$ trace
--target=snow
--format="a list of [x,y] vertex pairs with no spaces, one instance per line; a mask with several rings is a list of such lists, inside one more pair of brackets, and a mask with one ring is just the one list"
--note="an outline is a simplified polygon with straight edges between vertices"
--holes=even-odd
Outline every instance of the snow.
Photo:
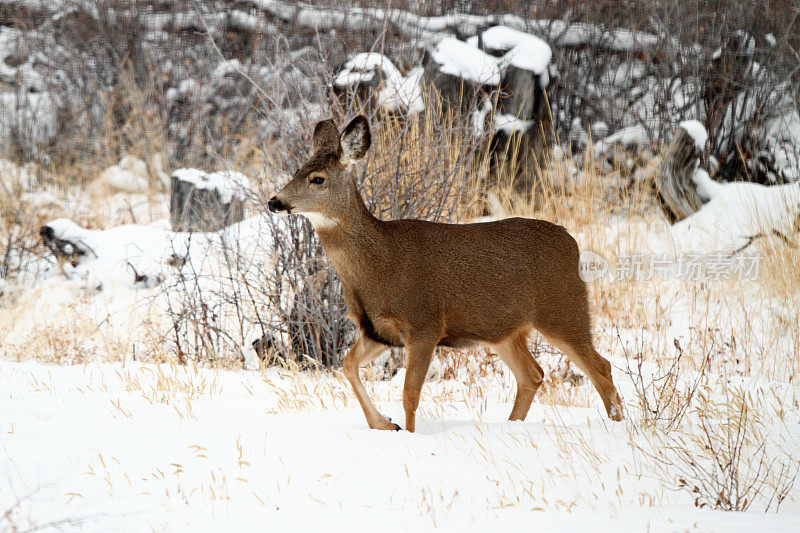
[[216,191],[222,202],[226,204],[231,202],[232,198],[245,199],[249,193],[250,185],[249,179],[244,174],[234,171],[227,170],[211,173],[192,168],[182,168],[174,171],[172,176],[181,181],[192,183],[197,189],[204,189]]
[[736,30],[733,34],[740,48],[737,52],[741,53],[748,56],[752,56],[755,52],[755,39],[751,35],[746,32],[741,30]]
[[381,70],[386,78],[393,83],[398,83],[402,77],[401,73],[390,59],[382,54],[376,53],[359,53],[346,62],[341,71],[334,79],[334,84],[341,86],[350,85],[349,76],[369,76],[362,79],[367,82],[373,78],[375,69]]
[[486,85],[499,85],[501,78],[500,69],[495,58],[475,48],[464,42],[454,38],[445,38],[438,43],[433,53],[432,58],[440,67],[441,72],[462,78],[474,83]]
[[[280,295],[280,306],[289,305],[293,300],[276,278],[273,242],[289,238],[289,221],[266,214],[252,217],[217,232],[207,233],[187,233],[167,231],[167,221],[160,220],[148,225],[126,224],[103,230],[84,229],[68,219],[57,219],[46,224],[57,238],[70,241],[83,254],[77,258],[75,267],[69,262],[62,263],[61,270],[39,280],[31,302],[6,331],[5,347],[24,346],[36,338],[43,306],[52,308],[61,302],[81,302],[81,314],[106,325],[103,336],[125,339],[136,338],[140,348],[151,333],[159,346],[173,346],[164,337],[171,326],[167,317],[185,307],[186,314],[194,312],[195,298],[202,298],[204,305],[214,309],[215,321],[223,328],[235,334],[227,336],[220,347],[249,358],[252,342],[264,335],[264,328],[276,328],[278,309],[270,306],[245,316],[240,305],[228,306],[226,296],[243,290],[241,283],[247,282],[249,290],[258,287],[258,305],[265,305],[271,294]],[[64,314],[68,318],[74,315],[75,310],[68,306]],[[184,286],[192,297],[180,290]]]
[[[439,40],[432,53],[432,60],[438,64],[441,72],[462,78],[473,83],[499,86],[503,70],[510,66],[534,72],[539,78],[540,83],[544,88],[549,82],[548,66],[553,52],[545,42],[532,35],[504,26],[495,26],[482,33],[483,44],[487,50],[503,51],[504,55],[498,59],[476,48],[477,40],[471,39],[465,42],[449,37]],[[358,53],[345,63],[339,73],[334,77],[333,84],[340,87],[347,87],[361,83],[373,83],[376,71],[382,72],[382,86],[378,95],[379,104],[389,110],[407,110],[413,114],[424,109],[421,86],[423,71],[422,67],[415,67],[404,77],[390,59],[379,53]]]
[[625,148],[650,146],[651,141],[644,126],[640,125],[636,125],[630,127],[624,128],[595,143],[594,148],[595,155],[605,154],[609,149],[615,145],[619,145]]
[[237,59],[232,59],[228,60],[220,61],[211,74],[212,78],[216,78],[218,79],[222,78],[243,72],[242,63]]
[[694,171],[692,176],[692,180],[695,184],[696,191],[703,202],[707,202],[712,198],[721,192],[723,185],[712,180],[709,175],[704,169],[699,168]]
[[559,46],[577,47],[588,44],[602,46],[615,51],[624,52],[651,48],[657,45],[660,39],[657,35],[641,32],[636,32],[620,28],[611,30],[602,26],[588,23],[568,23],[562,20],[545,20],[531,20],[528,26],[538,33],[547,36],[549,41]]
[[795,183],[779,186],[767,186],[744,182],[720,184],[712,181],[703,170],[692,175],[702,200],[709,199],[699,211],[674,225],[670,231],[672,243],[684,250],[722,251],[731,252],[747,244],[751,237],[761,234],[767,235],[776,230],[786,235],[791,234],[800,214],[800,183]]
[[765,136],[771,146],[775,159],[776,166],[788,180],[800,181],[800,110],[790,109],[784,114],[776,117],[768,122]]
[[[168,360],[174,352],[163,328],[166,305],[165,286],[180,279],[192,286],[229,289],[229,251],[249,260],[240,277],[263,295],[261,274],[280,270],[270,244],[285,238],[286,221],[266,215],[251,218],[215,234],[168,232],[166,220],[89,230],[65,218],[48,223],[56,237],[72,241],[82,253],[76,264],[52,265],[49,276],[24,289],[0,276],[0,466],[0,529],[29,529],[52,520],[73,519],[85,530],[303,529],[480,530],[502,527],[524,530],[537,523],[554,530],[651,531],[794,531],[800,521],[800,493],[794,488],[778,514],[722,512],[696,508],[695,496],[668,487],[682,473],[641,452],[649,444],[664,458],[679,439],[696,436],[697,425],[690,423],[672,440],[646,426],[625,369],[635,357],[649,365],[669,363],[676,345],[734,371],[712,375],[707,387],[716,392],[727,383],[740,383],[768,424],[762,437],[797,458],[800,433],[796,404],[797,296],[771,294],[761,282],[736,281],[714,293],[685,282],[601,287],[597,348],[610,358],[630,419],[618,425],[608,422],[591,385],[549,384],[539,395],[526,422],[507,422],[515,385],[507,369],[465,354],[468,366],[446,377],[438,370],[424,388],[417,434],[370,431],[348,384],[337,371],[309,372],[274,368],[250,371],[139,363],[151,333],[160,351],[149,360]],[[559,21],[527,21],[509,15],[421,17],[401,11],[354,7],[347,12],[261,0],[255,4],[296,22],[323,28],[347,23],[415,30],[424,40],[441,37],[428,32],[488,28],[482,37],[488,48],[509,51],[499,59],[477,50],[478,39],[446,39],[435,46],[444,67],[479,84],[498,82],[508,64],[547,76],[550,47],[522,29],[528,28],[561,47],[596,43],[612,50],[635,51],[657,44],[664,37]],[[800,184],[769,187],[744,183],[717,183],[700,167],[691,176],[704,207],[675,226],[611,214],[609,223],[585,231],[612,235],[602,254],[650,252],[717,252],[729,259],[754,236],[778,231],[796,241]],[[702,112],[692,106],[693,83],[649,80],[642,63],[611,62],[589,91],[610,83],[628,98],[631,78],[643,81],[644,96],[624,117],[611,117],[616,133],[594,145],[598,155],[614,146],[650,146],[652,130]],[[0,143],[17,142],[20,130],[37,143],[55,135],[55,106],[31,60],[13,69],[3,61],[16,47],[14,30],[0,27],[0,77],[21,83],[25,90],[0,92]],[[370,53],[353,56],[333,83],[383,81],[377,98],[383,108],[422,111],[420,67],[403,74],[385,55]],[[128,203],[132,219],[153,177],[168,178],[160,167],[128,156],[100,176],[114,189],[141,193],[108,198],[108,205]],[[800,115],[791,108],[767,125],[766,133],[779,168],[800,179]],[[226,200],[247,195],[250,181],[240,173],[180,169],[175,177],[218,192]],[[390,381],[375,381],[367,368],[367,388],[381,411],[403,425],[403,371]],[[222,318],[218,326],[244,354],[249,370],[259,366],[249,345],[262,325]],[[39,185],[35,167],[0,161],[0,188],[10,184],[27,190]],[[299,129],[328,113],[321,103],[307,113],[275,108],[283,128]],[[185,94],[209,98],[216,89],[203,78],[181,80],[166,93],[169,102]],[[154,36],[164,24],[198,25],[197,13],[141,17]],[[591,116],[572,124],[576,139],[586,144],[588,128],[598,140],[610,127]],[[53,206],[64,197],[37,188],[20,196],[22,203],[39,209]],[[208,17],[209,24],[226,18],[252,29],[264,23],[257,16],[237,10]],[[514,115],[492,115],[492,127],[508,134],[531,126]],[[211,82],[242,73],[241,61],[219,62]],[[680,122],[701,151],[708,137],[697,120]],[[472,126],[482,132],[491,104],[474,110]],[[48,349],[79,365],[48,367]],[[111,224],[102,205],[92,212],[91,224]],[[497,196],[488,197],[493,219],[505,216]],[[667,108],[654,106],[654,93],[669,90]],[[610,309],[621,304],[629,316],[615,317]],[[176,255],[188,261],[184,268],[169,263]],[[44,0],[22,0],[23,4],[48,7]],[[154,282],[135,282],[134,271]],[[587,237],[571,230],[584,248]],[[85,341],[81,326],[96,336]],[[741,134],[731,126],[724,134]]]
[[[548,66],[553,53],[548,44],[534,35],[505,26],[500,25],[491,27],[482,33],[480,40],[472,38],[465,42],[450,37],[440,40],[432,56],[434,61],[439,64],[442,72],[463,78],[471,82],[489,85],[499,85],[502,73],[509,65],[532,72],[540,77],[540,83],[544,88],[549,82]],[[480,41],[488,52],[504,52],[503,56],[498,59],[476,48]]]
[[[0,479],[0,505],[17,524],[32,525],[73,518],[82,531],[103,531],[251,529],[348,531],[378,528],[389,531],[518,529],[540,522],[558,530],[595,531],[754,530],[793,531],[800,517],[797,507],[785,502],[780,514],[728,513],[694,508],[693,495],[671,492],[648,474],[651,462],[631,445],[632,423],[607,423],[596,400],[587,407],[566,407],[535,402],[526,422],[507,422],[512,387],[509,377],[480,380],[481,396],[464,394],[467,383],[429,381],[423,390],[418,433],[369,431],[345,379],[331,374],[299,374],[281,370],[238,372],[136,363],[130,359],[124,363],[65,366],[0,362],[3,470]],[[402,373],[391,381],[367,383],[383,412],[402,422]],[[786,425],[797,436],[796,424],[788,421]]]
[[516,132],[525,132],[534,124],[535,120],[522,120],[513,115],[507,114],[495,114],[493,118],[494,122],[494,127],[496,131],[503,131],[506,135],[510,135]]
[[503,61],[518,68],[531,71],[538,75],[544,74],[550,62],[552,51],[547,43],[533,35],[504,26],[495,26],[483,32],[481,38],[485,47],[492,51],[506,51],[503,57]]
[[60,206],[60,204],[52,193],[44,191],[26,193],[21,196],[20,200],[22,203],[31,207],[38,213],[42,213],[44,209]]
[[598,138],[596,139],[601,139],[607,136],[609,131],[609,127],[604,121],[599,121],[592,124],[591,129],[593,137]]
[[697,120],[687,120],[680,123],[680,127],[694,140],[695,147],[698,151],[702,152],[708,137],[707,131],[701,122]]
[[[45,91],[45,84],[42,75],[32,67],[32,55],[25,48],[25,37],[21,30],[2,26],[0,30],[0,80],[9,81],[0,88],[0,145],[28,144],[33,147],[50,142],[56,135],[56,107],[50,94]],[[6,60],[9,56],[16,53],[20,53],[25,60],[15,67],[10,67]]]
[[271,254],[270,247],[262,244],[270,242],[272,224],[282,227],[286,223],[269,215],[262,215],[249,218],[237,224],[230,226],[219,232],[207,233],[188,233],[165,231],[161,222],[148,225],[129,224],[117,226],[104,230],[84,229],[68,219],[56,219],[44,225],[52,229],[54,237],[74,243],[86,256],[80,258],[73,276],[90,276],[105,281],[133,288],[133,277],[129,268],[131,264],[139,273],[149,274],[155,277],[168,275],[173,267],[167,265],[167,261],[174,255],[181,257],[188,256],[198,270],[195,274],[200,275],[203,268],[209,267],[216,253],[221,253],[225,241],[235,240],[237,252],[253,257],[265,255],[268,259]]
[[142,192],[149,189],[150,182],[146,163],[142,160],[132,156],[124,156],[118,165],[114,165],[106,169],[100,176],[100,181],[113,189],[128,192]]
[[16,143],[29,144],[33,147],[44,144],[55,138],[57,114],[55,104],[49,93],[32,93],[20,88],[13,92],[0,92],[0,142],[4,145],[12,145]]
[[413,114],[424,110],[421,83],[423,72],[421,67],[414,68],[404,77],[389,58],[380,53],[358,53],[345,63],[340,72],[335,76],[333,81],[334,85],[341,87],[348,87],[361,83],[372,82],[375,76],[376,69],[382,72],[382,86],[378,95],[378,104],[390,111],[406,111]]
[[381,94],[381,101],[385,102],[385,106],[390,110],[399,108],[401,106],[412,113],[417,113],[424,110],[424,101],[422,97],[422,79],[424,72],[423,67],[418,67],[411,70],[408,74],[394,90],[389,87],[385,87]]
[[[498,113],[492,115],[490,132],[494,132],[501,131],[509,136],[517,132],[525,132],[536,122],[533,120],[524,120],[510,114],[502,114]],[[484,133],[486,117],[492,113],[493,109],[491,103],[487,100],[480,106],[473,110],[470,119],[470,123],[473,134],[477,137]]]
[[[87,252],[66,280],[54,276],[23,297],[17,324],[4,339],[0,352],[15,344],[34,357],[45,327],[59,337],[85,319],[90,330],[102,330],[104,344],[82,343],[73,356],[76,361],[91,360],[86,352],[97,352],[93,363],[62,366],[0,360],[0,455],[0,510],[22,500],[12,513],[16,524],[75,518],[84,530],[180,530],[238,528],[354,530],[376,527],[401,530],[523,528],[538,520],[557,530],[637,531],[712,530],[747,531],[767,527],[775,531],[792,531],[800,517],[796,488],[777,514],[763,514],[757,504],[750,512],[730,513],[695,508],[694,495],[669,488],[681,471],[641,452],[648,445],[671,454],[669,438],[641,423],[639,405],[625,370],[632,364],[621,348],[651,329],[604,320],[598,326],[598,349],[610,358],[629,420],[609,423],[592,385],[550,384],[539,393],[525,422],[507,422],[516,387],[509,371],[495,359],[489,367],[479,356],[465,354],[466,363],[445,376],[446,352],[435,359],[433,378],[424,385],[417,433],[370,431],[347,381],[337,372],[305,372],[276,368],[253,371],[138,363],[140,324],[154,321],[144,302],[158,302],[159,289],[135,287],[127,263],[150,275],[171,275],[162,262],[176,251],[214,282],[223,241],[238,243],[238,253],[269,265],[273,258],[265,244],[276,240],[284,219],[251,218],[218,234],[172,234],[156,224],[89,230],[63,219],[49,223],[56,236],[74,241]],[[753,286],[742,297],[759,311],[775,306],[776,311],[749,318],[751,329],[740,339],[744,311],[697,297],[688,284],[658,286],[658,306],[666,309],[664,330],[642,340],[669,361],[674,341],[686,346],[686,336],[718,326],[755,348],[756,366],[788,361],[796,334],[791,308]],[[742,241],[724,237],[754,230],[752,214],[766,208],[763,224],[788,224],[799,199],[797,186],[767,188],[748,184],[716,184],[700,169],[694,177],[699,192],[710,200],[699,212],[660,234],[648,227],[643,238],[656,251],[728,251]],[[713,374],[707,388],[715,392],[734,380],[756,399],[761,417],[773,408],[782,410],[763,438],[796,456],[800,427],[793,403],[774,404],[772,398],[792,398],[794,385],[768,377]],[[373,380],[365,369],[366,387],[381,412],[403,425],[403,371],[389,381]],[[624,236],[634,221],[616,220],[600,231],[617,232],[610,249],[643,250]],[[129,329],[134,350],[124,350],[108,333],[111,326]],[[548,376],[555,374],[551,360],[558,358],[545,349],[537,355]],[[690,440],[697,427],[691,423],[673,438]],[[733,352],[712,353],[717,364]],[[782,325],[782,337],[770,328]]]
[[774,35],[775,34],[769,33],[764,35],[765,42],[766,42],[768,46],[772,47],[776,46],[777,42],[777,40]]
[[644,77],[647,71],[647,65],[642,61],[638,60],[634,60],[630,62],[624,61],[615,67],[610,67],[604,75],[603,80],[616,87],[626,89],[634,82]]

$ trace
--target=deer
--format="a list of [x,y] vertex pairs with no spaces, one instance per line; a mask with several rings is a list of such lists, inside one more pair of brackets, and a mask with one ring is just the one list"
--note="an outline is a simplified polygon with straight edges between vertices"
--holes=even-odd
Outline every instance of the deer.
[[374,407],[360,378],[359,369],[391,347],[404,347],[406,368],[403,386],[403,403],[406,431],[414,432],[421,391],[436,348],[485,347],[496,353],[509,368],[516,381],[516,394],[509,420],[524,420],[545,375],[526,345],[528,336],[535,329],[588,376],[601,398],[609,419],[623,420],[623,405],[613,382],[610,363],[593,346],[587,286],[579,274],[579,246],[564,227],[541,219],[515,218],[486,222],[459,224],[410,219],[380,220],[364,204],[352,171],[353,165],[364,158],[372,143],[368,119],[359,114],[340,133],[332,118],[315,124],[311,157],[267,203],[270,212],[281,216],[304,215],[311,223],[340,278],[348,317],[360,328],[360,334],[344,358],[342,371],[352,387],[370,428],[381,430],[402,429]]

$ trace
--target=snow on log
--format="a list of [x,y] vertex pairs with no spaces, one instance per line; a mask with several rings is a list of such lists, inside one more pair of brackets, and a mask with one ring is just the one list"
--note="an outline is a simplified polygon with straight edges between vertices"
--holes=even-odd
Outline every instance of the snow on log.
[[79,277],[97,280],[97,285],[112,285],[138,289],[143,281],[160,280],[176,272],[199,279],[198,283],[218,283],[213,273],[234,254],[255,262],[270,262],[274,249],[268,243],[278,234],[283,234],[287,226],[285,220],[265,215],[252,217],[216,232],[202,233],[174,232],[164,230],[160,224],[147,225],[127,224],[103,230],[94,230],[81,227],[69,219],[56,219],[41,227],[40,234],[44,244],[61,262],[68,277]]
[[795,237],[800,226],[800,183],[777,186],[767,186],[747,182],[719,183],[710,178],[706,171],[698,167],[698,159],[707,139],[706,129],[697,121],[686,121],[681,123],[657,171],[656,187],[662,208],[672,224],[669,233],[669,244],[684,250],[717,251],[728,254],[735,254],[743,250],[759,237],[777,236],[790,246],[796,246]]
[[597,142],[594,145],[594,150],[595,156],[605,155],[610,153],[614,147],[619,147],[626,150],[637,151],[647,146],[651,146],[652,140],[648,135],[647,129],[639,124],[621,129]]
[[197,169],[184,168],[174,171],[171,177],[171,191],[170,206],[172,229],[176,231],[202,232],[218,230],[244,220],[246,195],[249,185],[247,177],[240,173],[232,171],[222,171],[209,174]]
[[390,59],[381,53],[358,53],[345,63],[334,78],[333,83],[334,90],[339,94],[345,94],[349,91],[354,91],[357,97],[365,102],[369,100],[372,94],[376,95],[378,106],[390,112],[406,112],[410,114],[418,113],[424,109],[421,85],[422,69],[418,67],[411,69],[405,77]]
[[[426,55],[425,77],[439,93],[444,101],[463,109],[472,105],[475,92],[479,87],[487,91],[500,89],[500,94],[490,127],[493,134],[499,134],[506,140],[515,133],[524,134],[530,130],[534,137],[540,137],[542,122],[549,118],[544,91],[549,83],[549,65],[553,52],[546,43],[533,35],[505,26],[493,26],[465,42],[452,38],[444,38]],[[492,112],[491,106],[485,101],[483,106],[475,111],[473,117],[474,130],[479,134],[484,131],[487,116]]]
[[301,4],[292,4],[275,0],[250,0],[240,4],[248,4],[283,20],[297,25],[316,29],[345,28],[353,30],[363,30],[386,31],[386,26],[410,39],[431,42],[436,42],[445,37],[460,35],[475,35],[483,28],[494,26],[504,26],[521,31],[531,31],[545,38],[555,46],[576,47],[593,44],[618,52],[648,51],[657,46],[662,39],[658,35],[621,29],[610,30],[602,26],[588,23],[571,23],[560,20],[544,19],[532,20],[509,14],[498,14],[480,15],[464,13],[453,13],[441,16],[425,16],[397,9],[392,9],[352,6],[346,11]]
[[424,79],[437,92],[444,103],[456,109],[469,109],[474,103],[474,96],[483,88],[490,90],[497,87],[501,80],[501,73],[497,59],[481,50],[455,38],[444,38],[424,56]]
[[800,184],[796,183],[777,186],[766,186],[747,182],[717,183],[710,179],[705,172],[701,171],[693,175],[698,190],[710,194],[709,200],[698,210],[670,227],[668,247],[676,247],[683,251],[716,251],[731,255],[740,252],[759,238],[775,236],[791,247],[797,247],[797,232],[800,227]]
[[445,38],[440,41],[432,52],[431,58],[439,67],[440,72],[463,79],[474,84],[495,86],[499,84],[501,79],[499,66],[496,59],[482,51],[464,42],[454,38]]
[[[502,56],[504,63],[522,70],[529,71],[538,75],[546,75],[552,55],[551,47],[544,41],[533,35],[504,26],[494,26],[480,34],[479,41],[483,49],[490,54]],[[543,86],[547,85],[548,78],[544,77]]]
[[[548,67],[553,53],[547,43],[532,35],[504,26],[494,26],[480,34],[478,42],[485,51],[499,57],[498,62],[502,72],[502,78],[500,84],[501,93],[494,123],[496,131],[502,131],[508,136],[516,132],[524,133],[530,129],[533,137],[541,137],[541,133],[548,130],[549,111],[546,105],[545,90],[549,83]],[[533,151],[538,155],[539,149]]]
[[[62,295],[77,291],[90,301],[91,305],[99,314],[98,323],[112,315],[126,322],[130,315],[148,309],[155,309],[157,320],[147,322],[173,343],[180,343],[179,353],[189,353],[206,341],[193,336],[194,327],[221,332],[214,342],[218,349],[224,345],[243,356],[249,367],[253,362],[252,343],[269,331],[283,347],[288,343],[281,329],[281,315],[287,313],[292,300],[276,279],[275,243],[290,238],[291,228],[287,219],[264,215],[252,217],[216,232],[204,233],[172,232],[164,229],[166,221],[150,225],[122,225],[103,230],[85,229],[66,219],[53,220],[39,230],[44,243],[59,259],[61,275],[54,276],[47,281],[52,289]],[[244,310],[243,305],[257,305],[241,296],[247,288],[257,294],[258,311]]]
[[693,177],[699,166],[699,157],[707,138],[706,129],[697,121],[687,121],[682,123],[676,132],[658,168],[655,181],[656,191],[663,211],[672,224],[684,219],[699,210],[703,202],[698,193]]

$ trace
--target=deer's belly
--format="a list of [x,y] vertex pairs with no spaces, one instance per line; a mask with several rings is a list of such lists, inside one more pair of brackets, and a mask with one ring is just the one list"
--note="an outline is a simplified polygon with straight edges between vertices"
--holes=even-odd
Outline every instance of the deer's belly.
[[374,321],[365,313],[362,317],[359,324],[362,334],[374,341],[392,347],[402,347],[404,343],[401,332],[395,323],[382,317],[376,317]]

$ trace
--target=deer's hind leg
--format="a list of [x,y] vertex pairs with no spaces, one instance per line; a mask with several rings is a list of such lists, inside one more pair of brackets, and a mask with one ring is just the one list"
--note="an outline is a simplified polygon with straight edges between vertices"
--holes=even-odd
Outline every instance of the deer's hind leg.
[[541,385],[543,378],[543,371],[527,348],[527,331],[523,331],[507,338],[493,347],[501,359],[510,369],[514,375],[517,383],[517,390],[514,405],[508,420],[524,420],[536,393]]
[[433,340],[428,340],[423,336],[405,344],[406,356],[406,371],[403,394],[403,401],[406,423],[406,431],[415,432],[415,413],[419,403],[422,387],[437,343]]
[[590,334],[588,321],[577,329],[562,328],[564,329],[552,328],[548,329],[538,328],[548,342],[555,347],[560,350],[588,376],[599,394],[610,419],[619,421],[624,418],[622,402],[613,382],[610,363],[596,351],[593,345]]
[[365,336],[361,335],[345,357],[343,361],[343,372],[350,383],[366,417],[370,429],[391,430],[400,430],[399,426],[379,412],[371,401],[359,375],[359,367],[377,358],[388,347]]

